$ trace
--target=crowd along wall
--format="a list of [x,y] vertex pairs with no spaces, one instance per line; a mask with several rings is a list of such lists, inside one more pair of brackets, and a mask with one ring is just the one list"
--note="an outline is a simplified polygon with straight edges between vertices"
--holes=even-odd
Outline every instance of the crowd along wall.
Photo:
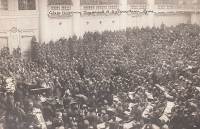
[[89,32],[102,32],[106,30],[111,31],[119,30],[120,28],[119,16],[113,15],[109,15],[103,14],[105,15],[94,16],[96,15],[91,16],[85,15],[81,17],[82,21],[81,19],[81,35],[84,35],[84,33]]
[[155,17],[155,27],[160,27],[160,26],[162,23],[166,25],[167,26],[173,26],[171,25],[175,26],[181,23],[191,23],[191,14],[189,13],[177,13],[179,14],[175,13],[159,13],[161,14],[156,14]]
[[[51,39],[55,41],[61,37],[67,38],[76,34],[79,38],[83,36],[86,31],[94,32],[96,31],[101,32],[105,30],[109,30],[113,31],[126,29],[128,27],[139,27],[139,28],[148,26],[151,27],[155,26],[158,27],[163,23],[169,26],[173,25],[174,26],[180,23],[199,23],[199,17],[198,13],[194,13],[190,11],[186,10],[186,12],[179,10],[175,10],[181,8],[174,5],[166,6],[156,5],[154,0],[147,0],[147,4],[128,4],[126,0],[119,0],[119,4],[109,5],[81,5],[80,1],[72,0],[73,5],[71,5],[69,12],[81,12],[79,13],[72,13],[65,16],[57,17],[52,18],[52,16],[47,19],[51,22],[50,29],[51,34],[50,35]],[[59,25],[60,22],[63,25]]]

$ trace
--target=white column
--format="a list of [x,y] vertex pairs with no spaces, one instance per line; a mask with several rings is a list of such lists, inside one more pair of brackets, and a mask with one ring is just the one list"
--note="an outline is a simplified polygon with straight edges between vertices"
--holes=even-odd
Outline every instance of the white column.
[[77,13],[73,13],[72,20],[72,35],[77,35],[75,36],[80,37],[81,36],[80,31],[81,33],[81,19],[80,15],[82,14],[76,12],[81,12],[80,0],[73,0],[73,4],[72,11]]
[[[125,29],[126,31],[127,25],[127,13],[119,13],[121,14],[120,17],[120,30],[121,30]],[[128,11],[127,4],[127,0],[120,0],[120,5],[121,3],[120,10],[121,11]]]
[[154,8],[155,0],[147,0],[148,6],[149,7],[147,11],[152,11],[154,12],[149,12],[148,15],[148,25],[149,27],[153,27],[155,24],[155,19]]
[[39,42],[42,43],[44,42],[47,43],[51,40],[50,37],[51,39],[50,30],[51,32],[49,24],[48,12],[49,14],[48,9],[48,0],[39,0],[39,38],[40,36]]
[[193,13],[191,13],[191,24],[193,24],[198,23],[197,16],[199,14]]

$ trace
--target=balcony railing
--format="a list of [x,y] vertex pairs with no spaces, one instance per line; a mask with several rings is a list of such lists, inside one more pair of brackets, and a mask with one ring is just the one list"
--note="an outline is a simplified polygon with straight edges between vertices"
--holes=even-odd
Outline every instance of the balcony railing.
[[70,11],[71,10],[71,6],[69,5],[49,5],[49,11]]
[[[154,12],[200,12],[200,4],[190,4],[192,5],[183,4],[185,5],[181,4],[161,4],[159,5],[155,5],[155,9]],[[85,12],[100,12],[104,11],[104,13],[107,13],[109,10],[109,13],[112,13],[112,11],[116,12],[116,11],[120,10],[120,9],[120,5],[82,5],[84,6],[80,6],[81,10],[81,11],[84,15]],[[73,5],[49,5],[49,13],[51,10],[52,14],[53,12],[57,13],[59,12],[62,16],[64,11],[65,12],[64,14],[67,15],[71,15],[70,12],[73,12],[73,8],[72,10]],[[131,4],[129,5],[128,6],[127,11],[129,11],[130,10],[133,12],[141,12],[148,11],[152,11],[154,10],[149,10],[149,8],[147,4],[141,5],[143,4]],[[121,10],[122,11],[126,11],[126,10]],[[53,13],[52,15],[54,15]]]
[[142,5],[140,4],[136,5],[138,4],[132,4],[128,5],[128,10],[134,11],[137,12],[143,12],[144,10],[148,10],[148,5],[146,4]]
[[120,3],[120,1],[118,0],[80,0],[80,4],[83,5],[113,5],[111,4],[115,5],[114,4],[116,5]]
[[191,5],[183,4],[185,5],[181,4],[176,4],[178,5],[170,4],[167,4],[163,5],[155,5],[155,12],[193,12],[200,11],[200,4],[192,4]]
[[82,8],[81,11],[84,12],[99,12],[104,11],[106,13],[108,10],[110,12],[115,11],[119,9],[119,5],[84,5],[80,8]]
[[50,16],[52,16],[50,17],[61,15],[59,16],[64,15],[62,16],[70,15],[70,13],[72,9],[71,10],[71,5],[49,5],[49,9],[48,7],[49,13],[48,11],[49,15]]

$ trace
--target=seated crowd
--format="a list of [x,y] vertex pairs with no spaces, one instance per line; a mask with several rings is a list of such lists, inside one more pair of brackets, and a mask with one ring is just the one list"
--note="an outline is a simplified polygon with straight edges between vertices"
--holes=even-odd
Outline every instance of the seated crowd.
[[[34,42],[32,50],[34,54],[34,58],[27,61],[22,60],[19,48],[15,50],[10,55],[8,47],[1,50],[1,58],[0,62],[1,66],[1,98],[0,116],[5,116],[4,121],[6,128],[11,129],[26,129],[31,128],[38,129],[42,128],[41,122],[36,117],[35,109],[40,109],[46,125],[48,129],[95,129],[99,128],[118,129],[132,128],[133,129],[152,128],[169,129],[200,129],[200,69],[199,65],[200,57],[200,26],[189,24],[181,24],[174,27],[168,27],[162,24],[160,28],[129,28],[125,31],[105,31],[101,33],[95,32],[88,32],[84,34],[83,38],[78,38],[74,36],[67,39],[62,38],[55,42],[51,41],[47,44]],[[13,91],[8,91],[7,87],[8,85],[6,79],[12,77],[12,82],[15,87]],[[169,113],[162,119],[168,107],[168,103],[173,103]],[[125,124],[131,122],[131,125]],[[152,107],[147,110],[150,105]]]

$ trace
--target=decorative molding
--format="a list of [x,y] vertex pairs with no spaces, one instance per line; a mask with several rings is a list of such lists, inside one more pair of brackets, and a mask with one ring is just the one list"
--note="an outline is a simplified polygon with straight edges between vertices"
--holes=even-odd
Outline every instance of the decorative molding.
[[8,40],[9,36],[0,36],[0,38],[4,38]]
[[20,35],[20,38],[29,37],[35,37],[35,35]]
[[7,34],[9,31],[10,30],[6,31],[0,31],[0,34],[3,33]]
[[17,13],[13,14],[1,14],[1,18],[3,19],[6,18],[10,19],[11,17],[14,18],[38,18],[39,17],[39,13],[28,13],[24,14],[20,13]]
[[6,20],[8,19],[2,19],[1,17],[0,21],[0,25],[1,29],[3,28],[7,28],[7,24]]
[[34,29],[21,29],[23,30],[18,30],[21,34],[24,33],[34,33],[32,34],[36,33],[36,30]]
[[65,15],[67,14],[63,15],[58,15],[52,14],[48,14],[49,18],[57,18],[62,19],[63,18],[64,19],[69,18],[74,14],[70,13],[70,14]]
[[22,20],[23,26],[34,26],[34,18],[23,18]]
[[13,27],[11,30],[12,33],[17,33],[18,30],[17,27]]

